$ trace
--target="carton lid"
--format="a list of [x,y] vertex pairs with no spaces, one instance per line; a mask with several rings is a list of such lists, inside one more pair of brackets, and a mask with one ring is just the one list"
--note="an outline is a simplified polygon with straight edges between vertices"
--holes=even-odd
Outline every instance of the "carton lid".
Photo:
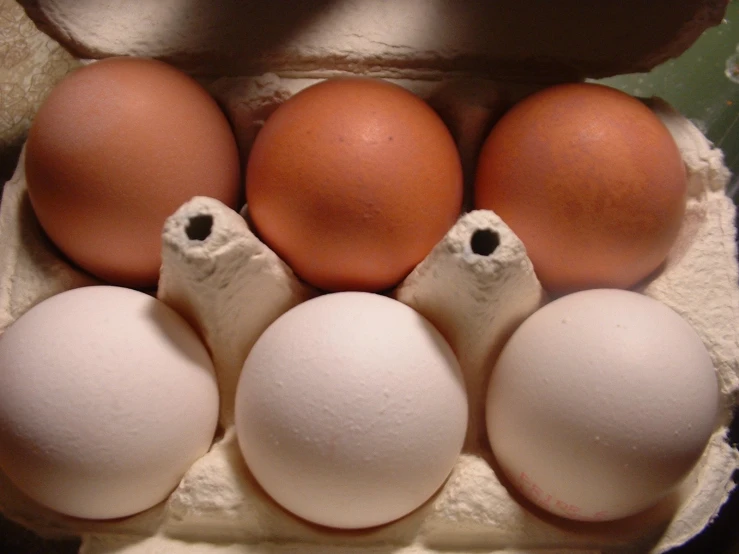
[[74,0],[19,0],[36,24],[79,58],[98,58],[124,54],[161,58],[189,72],[205,76],[250,75],[272,72],[284,75],[323,77],[339,72],[359,73],[381,77],[432,78],[450,74],[472,75],[498,79],[546,83],[645,71],[684,52],[704,30],[721,22],[729,0],[627,0],[607,2],[512,0],[315,0],[308,2],[241,0],[156,0],[91,2]]

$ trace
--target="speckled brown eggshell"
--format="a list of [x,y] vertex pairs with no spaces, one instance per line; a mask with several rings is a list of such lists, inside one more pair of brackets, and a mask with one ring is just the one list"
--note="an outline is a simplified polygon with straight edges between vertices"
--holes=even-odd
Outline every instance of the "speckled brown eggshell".
[[249,214],[262,238],[307,282],[321,289],[377,291],[394,286],[418,264],[454,224],[461,210],[463,183],[461,161],[451,133],[431,107],[413,93],[386,81],[358,78],[325,80],[296,94],[273,113],[258,134],[247,163],[246,192]]
[[657,269],[664,260],[676,238],[685,211],[687,184],[684,162],[675,142],[664,124],[640,101],[620,91],[602,85],[578,83],[554,86],[529,96],[511,109],[495,126],[484,144],[479,158],[475,186],[476,207],[494,210],[523,241],[540,281],[550,292],[563,293],[589,288],[629,288]]

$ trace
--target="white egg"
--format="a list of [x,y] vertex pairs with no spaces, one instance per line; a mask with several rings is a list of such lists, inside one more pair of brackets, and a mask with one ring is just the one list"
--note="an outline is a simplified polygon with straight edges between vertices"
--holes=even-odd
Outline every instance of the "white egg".
[[504,348],[493,371],[487,395],[487,431],[495,457],[509,479],[530,501],[556,514],[578,520],[611,520],[634,514],[658,502],[680,482],[699,459],[716,424],[719,399],[717,381],[708,352],[692,327],[666,305],[640,294],[619,290],[591,290],[564,296],[536,312],[521,325]]
[[59,294],[36,305],[10,326],[0,338],[0,468],[29,497],[58,512],[82,518],[106,519],[127,516],[145,510],[167,498],[191,464],[209,449],[216,427],[218,414],[218,389],[211,361],[203,344],[185,320],[162,302],[141,292],[115,287],[101,286],[77,289]]
[[426,319],[406,305],[383,296],[356,292],[343,292],[315,298],[292,309],[271,325],[259,339],[245,362],[236,393],[236,426],[241,450],[252,473],[268,494],[286,509],[307,520],[336,528],[361,528],[383,524],[408,514],[429,499],[445,481],[459,456],[466,431],[468,411],[466,393],[459,365],[448,343]]

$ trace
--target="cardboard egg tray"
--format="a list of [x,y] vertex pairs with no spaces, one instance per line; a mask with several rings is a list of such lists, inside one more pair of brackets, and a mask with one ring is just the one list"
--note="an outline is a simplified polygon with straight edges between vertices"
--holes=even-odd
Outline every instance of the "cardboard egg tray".
[[[472,412],[464,449],[448,481],[424,506],[393,524],[362,531],[335,531],[311,525],[284,511],[261,490],[243,462],[233,428],[233,399],[239,372],[250,349],[269,324],[292,307],[319,293],[304,284],[248,227],[245,207],[240,214],[209,198],[193,198],[167,220],[162,234],[163,262],[157,296],[182,314],[201,334],[213,357],[221,393],[220,430],[210,451],[195,463],[166,501],[141,514],[115,521],[86,521],[60,516],[28,499],[0,473],[0,511],[44,535],[81,535],[83,554],[306,552],[428,553],[446,551],[662,553],[698,534],[715,516],[733,488],[732,474],[739,466],[739,453],[727,442],[728,426],[739,388],[739,275],[736,258],[735,207],[724,192],[729,176],[721,153],[687,120],[657,98],[646,101],[673,134],[687,167],[689,198],[680,234],[663,267],[637,289],[673,308],[693,326],[709,350],[720,382],[722,416],[699,463],[678,490],[648,511],[630,518],[606,523],[579,523],[548,515],[521,498],[498,473],[485,435],[483,411],[486,381],[492,362],[508,336],[525,318],[548,301],[534,273],[522,243],[494,213],[485,210],[466,212],[438,245],[391,294],[421,313],[441,330],[457,354],[465,377]],[[5,185],[0,212],[0,332],[36,303],[64,290],[100,283],[64,261],[40,229],[27,198],[22,156],[12,180]],[[432,78],[428,75],[390,75],[379,61],[372,72],[368,60],[387,60],[375,54],[353,59],[356,72],[391,77],[438,108],[455,136],[466,168],[474,167],[474,155],[487,126],[499,110],[499,97],[519,98],[536,85],[505,85],[486,75]],[[247,152],[264,119],[292,94],[328,75],[308,68],[309,52],[329,68],[328,53],[339,51],[334,34],[320,35],[321,25],[302,32],[302,75],[282,71],[206,81],[234,124],[242,153]],[[79,49],[81,56],[122,54],[161,55],[162,37],[121,11],[117,15],[123,34],[150,31],[148,50],[141,51],[142,37],[112,39],[89,33],[87,42],[80,37],[79,23],[85,19],[83,3],[28,2],[29,12]],[[368,52],[373,43],[383,49],[395,39],[378,31],[388,22],[377,14],[346,52]],[[207,63],[209,55],[192,36],[187,43],[171,45],[170,54],[182,66]],[[372,2],[342,2],[320,23],[332,28],[360,17]],[[382,16],[410,19],[421,9],[427,26],[452,13],[449,3],[442,14],[427,14],[421,3],[402,0]],[[406,60],[448,47],[404,40]],[[495,234],[499,244],[491,253],[477,251],[471,242],[476,233]],[[144,3],[147,17],[164,18],[178,1]],[[262,56],[260,63],[280,66],[282,58]],[[212,14],[200,24],[212,32]],[[323,43],[323,51],[309,50],[308,44]],[[227,0],[218,0],[216,8],[230,5]],[[467,45],[463,33],[451,34]],[[109,10],[124,4],[110,1]]]

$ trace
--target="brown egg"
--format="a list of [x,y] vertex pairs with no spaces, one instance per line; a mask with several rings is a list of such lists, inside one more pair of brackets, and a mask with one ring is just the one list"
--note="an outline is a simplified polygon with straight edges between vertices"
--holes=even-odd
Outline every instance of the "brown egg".
[[196,81],[173,67],[157,61],[132,58],[110,58],[78,69],[63,80],[49,95],[34,120],[26,146],[25,167],[30,200],[42,227],[60,250],[79,266],[102,279],[119,285],[148,286],[156,284],[160,265],[162,224],[180,205],[196,195],[211,196],[235,208],[240,192],[238,151],[229,124],[215,101]]
[[588,288],[605,287],[629,288],[660,266],[675,240],[684,214],[686,199],[686,173],[681,155],[667,128],[641,101],[614,89],[596,84],[567,84],[552,87],[531,95],[512,108],[493,129],[480,152],[475,185],[475,206],[495,211],[522,240],[544,287],[558,293]]
[[247,164],[246,191],[249,214],[261,237],[305,280],[320,289],[378,291],[395,285],[414,268],[449,230],[460,213],[463,190],[461,163],[451,134],[433,110],[417,96],[396,85],[378,80],[350,78],[324,81],[306,89],[289,99],[272,114],[256,139]]

